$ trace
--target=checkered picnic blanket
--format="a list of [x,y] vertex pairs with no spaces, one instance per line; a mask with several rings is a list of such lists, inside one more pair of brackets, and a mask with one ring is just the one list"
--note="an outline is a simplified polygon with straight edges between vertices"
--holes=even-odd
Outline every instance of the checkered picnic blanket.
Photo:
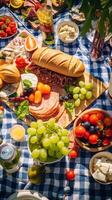
[[[5,110],[1,132],[2,139],[7,142],[11,142],[19,148],[21,149],[21,162],[22,164],[20,170],[16,173],[9,175],[0,167],[0,200],[6,200],[8,196],[15,192],[15,191],[24,189],[28,189],[40,192],[51,200],[59,200],[58,195],[61,191],[63,194],[65,186],[70,186],[71,190],[69,194],[66,198],[66,200],[112,200],[112,185],[106,185],[108,186],[101,185],[94,181],[92,177],[90,176],[88,168],[89,164],[89,161],[93,154],[80,148],[78,159],[77,157],[75,160],[69,160],[68,157],[64,157],[61,161],[51,165],[46,165],[45,168],[46,173],[45,174],[43,183],[38,185],[34,185],[29,183],[27,173],[28,169],[32,164],[32,160],[29,154],[27,144],[27,133],[26,136],[26,140],[20,143],[12,141],[9,134],[10,129],[14,124],[18,123],[22,124],[26,128],[27,126],[22,122],[17,120],[15,114],[5,105]],[[108,83],[110,77],[111,69],[108,63],[108,59],[111,54],[111,50],[109,45],[105,44],[104,48],[102,51],[102,55],[96,62],[92,62],[90,56],[91,43],[87,37],[79,37],[76,41],[71,44],[63,44],[58,38],[55,31],[55,48],[59,49],[69,54],[74,55],[79,58],[83,60],[86,65],[86,70],[105,83]],[[102,108],[112,114],[112,106],[109,101],[107,97],[107,91],[101,95],[91,106],[92,107]],[[55,30],[60,21],[68,20],[70,17],[68,12],[64,12],[57,16],[54,20],[54,24]],[[69,168],[74,169],[76,174],[76,177],[74,181],[68,182],[65,177],[65,170]],[[27,30],[31,31],[37,38],[39,33],[39,32],[31,30],[27,23],[22,20],[23,26],[17,19],[20,19],[18,15],[16,14],[16,20],[18,21],[19,29],[20,30],[24,29],[23,25],[26,26]],[[0,49],[6,46],[10,40],[0,40]],[[0,10],[0,14],[5,13],[10,14],[8,8],[3,8]],[[107,150],[112,152],[111,148]]]

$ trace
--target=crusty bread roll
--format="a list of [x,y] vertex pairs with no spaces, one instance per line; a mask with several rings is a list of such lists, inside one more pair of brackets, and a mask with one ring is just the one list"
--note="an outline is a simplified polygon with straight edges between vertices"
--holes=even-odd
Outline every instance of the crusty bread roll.
[[78,59],[61,51],[55,49],[51,49],[47,47],[43,47],[38,49],[33,53],[32,57],[32,61],[34,65],[35,64],[41,67],[49,69],[49,70],[57,72],[57,73],[65,75],[71,77],[80,77],[83,73],[85,69],[84,64]]

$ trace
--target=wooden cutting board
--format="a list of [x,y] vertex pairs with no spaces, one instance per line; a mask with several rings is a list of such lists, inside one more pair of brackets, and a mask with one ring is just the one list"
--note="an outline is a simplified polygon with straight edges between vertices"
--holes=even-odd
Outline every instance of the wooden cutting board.
[[99,80],[89,73],[87,72],[86,72],[83,74],[84,75],[77,79],[80,81],[80,80],[85,82],[85,84],[87,84],[91,82],[92,82],[94,86],[93,89],[93,95],[92,99],[88,100],[84,100],[82,101],[80,106],[77,108],[75,108],[73,113],[71,117],[66,111],[65,111],[62,116],[59,120],[58,122],[61,126],[66,127],[73,121],[75,120],[77,116],[79,116],[82,111],[83,111],[95,101],[108,87],[109,86],[105,84]]
[[[93,95],[92,99],[88,100],[84,100],[82,101],[80,106],[77,108],[75,108],[73,113],[71,117],[66,111],[65,111],[61,117],[58,122],[61,126],[66,127],[74,120],[75,120],[77,116],[89,106],[91,105],[91,103],[95,101],[108,87],[108,85],[106,85],[102,82],[94,77],[94,76],[87,72],[85,72],[81,77],[76,80],[79,81],[81,80],[85,82],[85,84],[87,84],[91,82],[92,82],[94,86],[93,91]],[[29,33],[25,30],[22,31],[22,32],[18,34],[14,40],[18,38],[23,32],[26,32],[29,36]],[[12,105],[7,101],[5,101],[10,108],[13,109]],[[5,48],[9,47],[8,48],[10,47],[12,42],[14,41],[12,40],[8,45],[8,46],[3,49],[2,48],[2,52]],[[25,119],[25,123],[29,124],[29,121]],[[63,89],[60,91],[62,91],[61,94],[63,94]],[[39,48],[41,45],[42,44],[39,44]],[[17,48],[15,45],[15,49]],[[5,100],[3,99],[2,99],[3,101]]]

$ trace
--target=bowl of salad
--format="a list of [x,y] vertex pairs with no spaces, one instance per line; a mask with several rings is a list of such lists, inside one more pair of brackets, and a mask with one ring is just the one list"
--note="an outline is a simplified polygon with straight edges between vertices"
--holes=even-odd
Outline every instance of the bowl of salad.
[[17,23],[13,17],[6,15],[0,15],[0,39],[7,39],[13,37],[16,33],[17,35],[18,30],[18,26]]
[[69,132],[68,130],[61,127],[57,124],[53,118],[52,118],[45,122],[44,122],[41,120],[37,120],[37,122],[31,122],[30,126],[27,130],[28,134],[28,146],[31,156],[37,163],[50,164],[60,161],[63,157],[69,154],[69,142],[70,144],[69,136]]

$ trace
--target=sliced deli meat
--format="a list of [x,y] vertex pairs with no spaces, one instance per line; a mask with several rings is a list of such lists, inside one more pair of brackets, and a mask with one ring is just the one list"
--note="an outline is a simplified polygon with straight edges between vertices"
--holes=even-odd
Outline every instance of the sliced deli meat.
[[39,118],[43,117],[43,118],[48,116],[48,117],[50,116],[51,118],[51,114],[54,114],[59,108],[59,94],[55,92],[52,92],[48,95],[44,95],[42,101],[40,105],[34,106],[29,106],[29,110],[32,115],[36,117],[41,117]]

